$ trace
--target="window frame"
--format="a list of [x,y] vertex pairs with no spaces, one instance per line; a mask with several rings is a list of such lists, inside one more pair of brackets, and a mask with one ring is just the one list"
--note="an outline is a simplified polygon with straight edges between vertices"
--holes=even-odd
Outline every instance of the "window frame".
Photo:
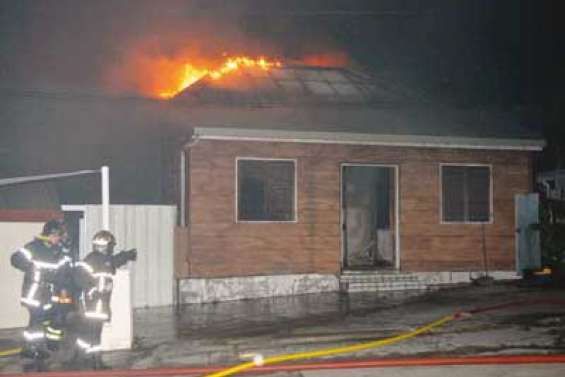
[[[439,199],[440,203],[439,214],[440,224],[471,224],[469,225],[478,224],[494,224],[493,192],[494,184],[492,164],[476,163],[439,163]],[[489,212],[487,221],[471,221],[467,220],[461,221],[448,221],[444,219],[443,206],[443,168],[448,166],[453,167],[484,167],[489,169]]]
[[[236,224],[241,223],[246,223],[253,224],[258,223],[262,224],[269,223],[298,223],[298,164],[297,159],[285,158],[275,158],[253,157],[241,157],[237,156],[235,160],[235,175],[234,179],[235,185],[235,208],[234,219]],[[264,162],[275,161],[292,162],[294,170],[294,193],[293,220],[239,220],[239,162],[241,161],[266,161]]]

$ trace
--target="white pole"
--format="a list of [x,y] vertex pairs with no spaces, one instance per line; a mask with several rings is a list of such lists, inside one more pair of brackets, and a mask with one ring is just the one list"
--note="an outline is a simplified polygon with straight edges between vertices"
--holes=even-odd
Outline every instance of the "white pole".
[[109,174],[109,167],[104,165],[101,169],[101,175],[102,197],[102,230],[110,230],[109,223],[109,207],[110,203]]
[[186,227],[185,213],[185,209],[186,203],[185,204],[186,196],[186,150],[182,149],[180,156],[180,227]]

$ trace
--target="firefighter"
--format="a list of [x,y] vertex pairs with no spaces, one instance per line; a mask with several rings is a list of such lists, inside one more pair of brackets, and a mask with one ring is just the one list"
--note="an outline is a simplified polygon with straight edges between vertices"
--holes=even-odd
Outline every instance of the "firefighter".
[[[60,270],[60,277],[55,283],[53,288],[54,292],[52,299],[53,304],[52,323],[51,327],[57,329],[64,336],[68,326],[67,319],[69,313],[76,310],[76,294],[75,296],[76,288],[73,279],[72,269],[76,261],[72,253],[72,241],[65,223],[61,221],[62,231],[61,242],[58,244],[61,255],[66,256],[70,262]],[[58,349],[61,342],[48,341],[48,348]]]
[[115,238],[111,232],[103,230],[95,234],[92,241],[93,251],[85,257],[83,261],[77,263],[75,270],[75,282],[81,289],[80,303],[81,307],[81,322],[77,330],[76,346],[79,352],[79,360],[85,358],[92,363],[93,369],[104,369],[108,367],[102,362],[100,354],[101,348],[101,335],[103,324],[111,319],[110,301],[113,288],[113,277],[118,267],[125,265],[129,261],[135,261],[137,256],[136,249],[125,251],[114,254],[114,248],[116,244]]
[[56,344],[61,341],[63,335],[61,330],[53,326],[54,285],[65,284],[61,282],[67,275],[63,272],[68,270],[71,260],[60,252],[61,250],[59,245],[63,236],[64,228],[60,220],[50,220],[44,224],[41,234],[11,255],[11,263],[14,267],[24,272],[24,278],[20,303],[29,310],[29,324],[23,333],[24,341],[24,346],[21,353],[21,357],[33,359],[31,367],[41,370],[44,366],[43,361],[49,357],[48,346]]

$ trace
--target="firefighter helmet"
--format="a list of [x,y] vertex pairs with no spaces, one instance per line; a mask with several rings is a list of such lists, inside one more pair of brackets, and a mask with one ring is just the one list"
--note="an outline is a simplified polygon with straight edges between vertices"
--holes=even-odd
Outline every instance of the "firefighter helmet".
[[103,252],[109,254],[113,254],[113,249],[116,243],[114,235],[110,232],[106,230],[103,230],[98,232],[94,235],[92,243],[93,243],[93,249],[96,251]]
[[60,220],[53,219],[48,221],[44,224],[42,231],[42,236],[46,236],[57,235],[62,236],[64,235],[66,231],[64,223]]

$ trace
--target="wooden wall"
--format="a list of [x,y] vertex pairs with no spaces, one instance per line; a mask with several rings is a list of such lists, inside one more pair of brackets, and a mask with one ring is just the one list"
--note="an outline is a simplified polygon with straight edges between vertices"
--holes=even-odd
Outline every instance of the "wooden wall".
[[[393,164],[399,166],[400,206],[400,269],[407,271],[458,271],[482,268],[482,226],[475,224],[440,224],[439,163],[483,163],[492,165],[494,202],[494,223],[484,225],[490,269],[511,270],[515,269],[514,222],[514,195],[531,191],[531,172],[530,153],[513,151],[455,150],[423,148],[412,148],[234,141],[215,141],[201,140],[189,150],[188,207],[187,211],[191,245],[187,251],[188,269],[190,277],[221,277],[299,273],[339,273],[341,265],[340,198],[340,167],[342,163],[362,163]],[[235,162],[237,157],[274,158],[297,159],[298,199],[298,223],[235,223]]]

